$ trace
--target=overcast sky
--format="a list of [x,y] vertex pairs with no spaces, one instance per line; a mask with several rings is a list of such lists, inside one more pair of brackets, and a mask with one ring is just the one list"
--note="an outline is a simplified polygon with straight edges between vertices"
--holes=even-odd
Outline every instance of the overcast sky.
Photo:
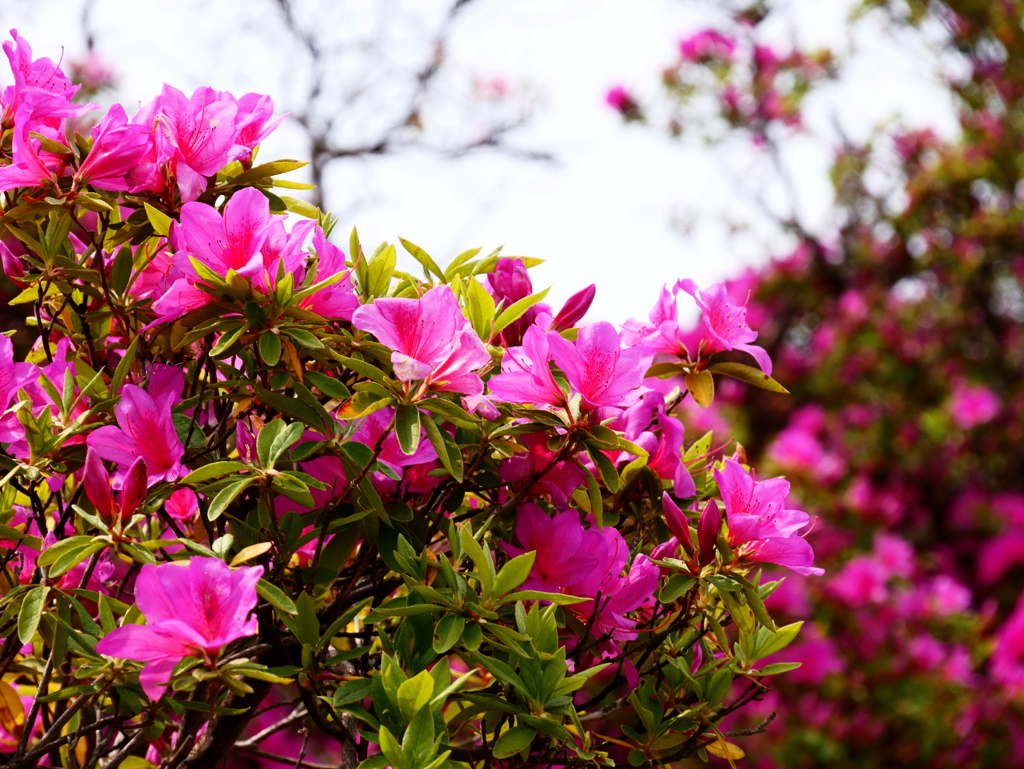
[[[457,159],[423,149],[335,164],[326,180],[328,199],[342,219],[335,238],[344,243],[351,225],[358,226],[365,245],[403,236],[421,245],[442,264],[467,247],[505,245],[505,254],[537,256],[548,261],[535,271],[535,284],[555,286],[550,297],[556,303],[589,282],[599,286],[593,315],[615,321],[646,315],[661,285],[687,276],[704,285],[785,250],[786,242],[752,201],[758,193],[775,208],[786,205],[779,189],[764,176],[765,159],[751,148],[735,145],[717,152],[696,141],[676,142],[647,127],[623,124],[603,102],[607,87],[621,82],[643,96],[657,97],[659,72],[676,59],[679,38],[719,19],[714,3],[679,0],[473,0],[452,27],[440,100],[467,101],[473,81],[501,78],[535,111],[526,126],[508,138],[516,148],[552,154],[553,162],[533,161],[502,151],[481,150]],[[117,97],[129,111],[156,95],[164,81],[189,92],[202,84],[235,93],[266,92],[285,110],[307,86],[307,62],[282,30],[280,14],[273,0],[179,0],[173,4],[148,0],[93,0],[88,20],[97,50],[120,75]],[[908,123],[953,131],[950,105],[933,81],[932,64],[922,49],[894,43],[870,24],[852,41],[843,29],[848,4],[842,0],[794,0],[769,31],[784,48],[788,40],[847,48],[854,43],[859,53],[848,81],[817,96],[808,106],[810,137],[788,144],[783,158],[797,185],[801,220],[812,229],[827,230],[830,195],[826,174],[835,119],[854,138],[864,138],[873,126],[898,114]],[[401,68],[421,60],[445,3],[427,0],[403,4],[378,0],[304,2],[300,20],[327,40],[356,51],[338,67],[338,119],[342,130],[357,138],[400,92]],[[82,0],[7,0],[0,9],[0,24],[20,29],[38,55],[72,58],[83,53]],[[302,132],[287,122],[261,149],[261,161],[282,157],[307,158]],[[380,110],[368,109],[365,97],[348,116],[343,104],[359,79],[375,78],[371,96],[383,102]],[[379,47],[373,72],[359,71],[358,50],[372,39]],[[441,103],[436,120],[455,120],[460,111],[445,112]],[[475,127],[452,123],[452,131],[463,137]],[[728,222],[750,225],[742,234],[732,233]]]

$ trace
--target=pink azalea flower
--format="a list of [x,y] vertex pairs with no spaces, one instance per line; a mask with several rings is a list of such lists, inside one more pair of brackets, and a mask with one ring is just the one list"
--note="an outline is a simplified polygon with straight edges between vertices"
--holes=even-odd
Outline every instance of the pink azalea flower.
[[453,392],[468,396],[480,396],[483,391],[483,383],[476,371],[490,363],[490,355],[462,312],[457,299],[449,286],[443,285],[429,290],[419,299],[381,298],[369,305],[363,305],[354,312],[352,322],[356,328],[371,333],[383,344],[393,350],[391,358],[396,378],[404,382],[423,381],[424,386],[434,390]]
[[98,189],[124,191],[132,189],[127,180],[128,172],[137,167],[148,150],[149,138],[146,127],[136,124],[130,124],[123,108],[115,103],[91,133],[93,143],[88,155],[74,176],[76,185],[88,184]]
[[[499,468],[499,475],[506,483],[517,484],[526,482],[536,473],[548,468],[556,453],[548,448],[546,434],[539,433],[520,435],[520,444],[528,450],[503,461]],[[572,493],[584,483],[584,471],[576,464],[569,461],[563,461],[555,464],[530,488],[529,493],[534,496],[547,494],[556,505],[566,507]]]
[[63,144],[63,138],[40,123],[42,117],[53,112],[55,102],[60,102],[60,98],[39,89],[28,89],[15,116],[12,143],[12,164],[0,167],[0,192],[20,187],[30,187],[55,186],[64,169],[66,157],[56,156],[40,150],[40,140],[31,136],[32,132],[51,134],[48,138]]
[[249,155],[249,149],[237,143],[236,123],[239,106],[230,94],[224,94],[207,87],[197,89],[190,99],[177,89],[165,84],[160,95],[137,115],[133,122],[154,126],[154,166],[150,181],[143,185],[148,189],[154,189],[154,184],[159,185],[159,168],[166,165],[171,177],[176,180],[182,202],[194,201],[206,188],[209,179],[230,162]]
[[704,29],[688,38],[684,39],[680,42],[680,53],[683,60],[696,61],[707,58],[719,58],[729,62],[737,46],[735,40],[713,29]]
[[678,310],[676,296],[678,288],[670,292],[667,286],[663,286],[658,299],[649,314],[649,321],[645,322],[636,320],[632,318],[623,323],[623,341],[630,346],[642,345],[653,349],[657,354],[675,358],[690,359],[687,342],[692,334],[681,331],[678,320]]
[[[248,187],[238,191],[224,207],[224,214],[203,203],[187,203],[181,207],[181,224],[173,229],[171,240],[176,250],[169,270],[177,277],[167,292],[154,302],[153,309],[163,319],[172,319],[214,301],[211,296],[197,287],[203,282],[190,259],[195,259],[223,277],[231,269],[251,280],[254,286],[264,293],[274,289],[280,262],[301,281],[306,254],[301,245],[314,224],[310,222],[297,223],[289,233],[285,228],[282,217],[270,215],[270,204],[257,188]],[[324,311],[341,312],[352,303],[346,296],[345,286],[341,285],[333,295],[320,297]]]
[[34,90],[56,97],[50,102],[54,109],[45,116],[51,127],[58,127],[60,118],[77,117],[94,108],[95,104],[76,105],[69,102],[80,87],[72,84],[58,65],[48,58],[32,59],[31,47],[25,39],[19,36],[15,28],[10,31],[14,41],[3,42],[3,49],[10,63],[15,83],[5,88],[0,97],[0,103],[3,107],[0,122],[6,128],[15,122],[15,115],[21,107],[26,95]]
[[726,460],[724,468],[714,472],[726,510],[730,545],[738,549],[747,560],[782,565],[802,575],[823,574],[823,569],[813,567],[813,552],[809,544],[797,532],[811,520],[806,512],[784,508],[790,487],[788,482],[780,478],[757,482],[738,462]]
[[[627,439],[649,452],[648,466],[662,479],[672,481],[675,495],[682,498],[696,496],[696,486],[686,466],[682,461],[682,452],[684,436],[684,426],[682,422],[665,412],[664,396],[656,392],[646,392],[623,413],[623,417],[614,424],[617,429],[621,429]],[[654,427],[658,428],[658,433],[651,431]]]
[[174,563],[142,566],[135,590],[137,604],[147,621],[146,625],[125,625],[112,631],[96,645],[99,654],[147,662],[139,676],[143,690],[151,700],[158,700],[166,690],[166,683],[177,664],[186,656],[200,656],[211,665],[223,646],[237,639],[253,635],[257,630],[257,619],[249,616],[257,602],[256,584],[263,574],[263,566],[237,568],[234,572],[218,558],[191,558],[186,568]]
[[[604,407],[625,408],[639,395],[645,371],[649,368],[653,351],[646,348],[621,348],[620,336],[608,322],[596,322],[580,328],[575,343],[569,342],[555,332],[544,333],[537,325],[527,330],[522,347],[509,349],[502,364],[502,373],[488,381],[489,388],[499,400],[545,406],[564,406],[573,393],[582,395],[581,408],[588,411]],[[564,393],[549,369],[553,361],[565,375],[571,395]]]
[[604,407],[625,407],[638,396],[646,370],[650,367],[653,351],[643,347],[622,349],[620,336],[609,322],[597,322],[581,327],[574,345],[556,334],[551,335],[549,342],[552,359],[565,374],[573,391],[582,394],[584,410]]
[[564,406],[567,401],[567,395],[555,379],[550,368],[551,357],[549,341],[558,334],[545,331],[535,324],[526,330],[522,346],[509,348],[502,360],[501,373],[488,381],[488,386],[497,400],[543,406]]
[[773,364],[764,348],[751,344],[757,337],[757,333],[746,324],[746,306],[733,304],[725,287],[720,284],[714,284],[704,291],[699,290],[693,280],[685,279],[677,282],[677,288],[693,296],[703,313],[702,322],[705,332],[701,344],[701,357],[709,356],[717,352],[727,351],[735,349],[747,352],[754,357],[760,368],[766,375],[771,376]]
[[[506,308],[533,293],[533,285],[527,269],[520,258],[501,258],[497,263],[493,271],[486,276],[490,291],[496,302]],[[593,284],[570,297],[562,308],[549,324],[551,329],[559,331],[571,328],[583,317],[592,303],[596,290]],[[497,338],[499,344],[506,347],[521,344],[526,330],[537,322],[541,316],[551,316],[552,310],[547,304],[539,303],[529,309],[519,318],[504,329]]]
[[638,556],[627,575],[621,575],[629,556],[629,549],[621,534],[611,526],[600,530],[583,526],[576,510],[567,510],[551,518],[537,505],[530,503],[518,508],[516,534],[524,549],[502,544],[512,556],[534,549],[537,555],[525,588],[590,598],[591,600],[568,607],[590,626],[594,637],[604,639],[602,646],[607,653],[615,653],[620,643],[636,638],[635,621],[625,617],[649,601],[657,588],[660,571],[645,555]]
[[515,533],[523,549],[502,543],[502,547],[511,555],[516,556],[528,551],[536,551],[537,555],[529,576],[524,584],[524,589],[573,595],[573,587],[588,577],[599,563],[597,551],[601,543],[601,537],[597,532],[584,529],[576,510],[566,510],[551,518],[537,504],[529,503],[521,506],[517,512]]
[[351,272],[346,265],[344,252],[328,241],[321,228],[315,227],[313,239],[313,244],[318,259],[316,275],[317,282],[331,278],[340,273],[344,276],[337,282],[303,299],[299,306],[325,318],[336,318],[344,320],[351,320],[355,311],[360,305],[351,281]]
[[[145,461],[149,486],[162,480],[175,481],[186,473],[180,462],[185,452],[176,432],[170,415],[175,396],[173,392],[167,392],[156,399],[136,385],[125,384],[121,392],[121,399],[115,410],[117,426],[102,426],[87,437],[87,444],[100,458],[120,464],[122,471],[141,458]],[[115,479],[115,484],[120,486],[124,475]]]
[[981,385],[967,385],[959,382],[954,388],[952,399],[949,410],[953,420],[962,430],[968,430],[992,420],[998,415],[1001,407],[1001,402],[998,396],[989,389]]

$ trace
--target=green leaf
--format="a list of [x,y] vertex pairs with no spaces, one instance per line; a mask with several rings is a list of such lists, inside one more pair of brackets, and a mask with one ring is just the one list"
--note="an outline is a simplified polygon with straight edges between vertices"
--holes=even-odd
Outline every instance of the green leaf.
[[334,707],[337,708],[356,702],[360,701],[371,695],[372,681],[370,678],[363,678],[344,682],[335,692],[333,700]]
[[260,356],[264,363],[272,367],[277,365],[280,360],[282,349],[282,343],[279,336],[272,332],[266,332],[260,336],[258,345]]
[[434,693],[434,681],[429,671],[424,670],[412,678],[408,679],[399,686],[397,696],[399,706],[404,719],[409,722],[417,712],[429,703]]
[[478,428],[480,420],[469,413],[460,406],[448,400],[441,398],[427,398],[417,402],[418,406],[434,414],[459,427],[472,430]]
[[762,676],[779,674],[787,672],[801,667],[802,663],[796,662],[791,662],[787,663],[771,663],[757,670],[752,670],[748,671],[749,674]]
[[100,541],[85,545],[84,547],[63,552],[53,563],[48,572],[49,577],[55,579],[61,576],[95,553],[107,547],[105,542]]
[[787,647],[797,636],[804,622],[800,621],[783,627],[769,637],[760,647],[755,650],[755,659],[759,660],[769,656]]
[[30,589],[23,600],[18,616],[18,638],[22,645],[31,643],[39,624],[45,606],[49,591],[48,587],[38,586]]
[[273,466],[285,451],[297,442],[305,430],[305,426],[300,423],[293,423],[288,425],[283,429],[279,433],[274,439],[269,449],[269,466]]
[[446,614],[437,624],[435,631],[436,637],[433,642],[433,648],[436,653],[443,654],[452,648],[461,638],[466,624],[465,617],[458,614]]
[[529,747],[537,734],[537,730],[527,726],[517,726],[503,733],[494,745],[493,754],[495,758],[506,759]]
[[281,613],[291,615],[296,615],[298,611],[297,607],[290,597],[285,594],[281,589],[265,580],[260,580],[257,584],[256,588],[259,595]]
[[111,394],[120,394],[121,387],[132,365],[136,358],[139,342],[142,337],[141,334],[134,338],[116,367],[111,379],[110,390]]
[[170,227],[174,220],[148,203],[144,203],[145,212],[150,223],[157,235],[164,237],[168,235]]
[[306,330],[294,328],[289,328],[282,331],[282,333],[288,336],[300,346],[309,349],[323,349],[324,345],[315,335]]
[[227,460],[210,463],[191,472],[181,481],[182,484],[193,485],[206,480],[223,476],[242,471],[251,470],[250,466],[238,461]]
[[567,595],[546,593],[542,591],[527,590],[510,593],[503,601],[507,602],[533,600],[543,600],[558,605],[570,605],[583,602],[591,599]]
[[661,590],[659,597],[659,601],[664,604],[668,604],[672,603],[680,596],[688,591],[696,584],[696,580],[688,575],[683,573],[675,573],[667,582]]
[[536,551],[530,551],[514,558],[504,565],[496,577],[494,591],[495,595],[501,596],[509,592],[522,584],[528,576],[536,558]]
[[478,336],[485,341],[490,340],[493,335],[494,315],[496,307],[493,297],[478,280],[469,280],[466,290],[466,311],[469,319]]
[[482,249],[478,247],[462,252],[450,262],[445,272],[444,281],[447,283],[451,283],[453,279],[459,272],[459,268],[479,253]]
[[476,566],[477,574],[482,586],[485,598],[493,595],[493,587],[495,579],[494,567],[489,554],[481,546],[473,536],[470,526],[466,524],[460,529],[460,540],[464,551],[473,561]]
[[296,603],[297,610],[296,631],[296,636],[301,643],[316,647],[320,637],[320,625],[316,615],[314,603],[310,595],[302,591]]
[[397,261],[396,251],[394,245],[387,245],[372,258],[367,267],[367,283],[366,288],[368,298],[374,298],[386,295],[388,291]]
[[230,183],[234,185],[249,185],[253,182],[286,173],[303,167],[309,163],[292,160],[280,160],[256,166],[230,179]]
[[707,704],[713,707],[717,706],[724,698],[728,692],[734,677],[733,671],[727,668],[717,670],[710,678],[710,682],[706,686],[706,700]]
[[236,328],[225,330],[221,335],[216,343],[210,352],[211,357],[219,358],[229,351],[241,338],[249,329],[248,323],[242,323]]
[[407,404],[400,404],[396,407],[395,420],[395,427],[400,447],[403,453],[408,456],[413,455],[419,447],[421,433],[420,420],[420,413],[415,405]]
[[592,472],[584,464],[577,464],[584,472],[588,496],[592,512],[596,523],[599,529],[603,528],[604,523],[603,516],[603,500],[600,488],[596,479]]
[[714,364],[708,367],[707,371],[713,374],[720,374],[734,378],[756,387],[781,394],[789,394],[788,390],[770,376],[758,369],[744,364],[731,362],[724,362]]
[[462,482],[464,477],[461,451],[452,441],[446,432],[441,430],[433,420],[429,418],[421,419],[421,424],[437,454],[440,462],[458,483]]
[[70,551],[80,549],[94,543],[94,536],[80,536],[71,537],[57,542],[52,545],[41,552],[36,561],[37,565],[42,566],[47,566],[52,564],[63,554]]
[[337,356],[337,360],[345,367],[382,385],[385,380],[385,373],[372,364],[359,359],[343,356]]
[[319,372],[311,371],[304,371],[304,376],[309,383],[315,387],[322,393],[327,396],[334,399],[342,400],[351,397],[351,392],[343,383],[336,379]]
[[495,321],[493,327],[493,335],[497,335],[509,325],[521,317],[529,308],[542,301],[550,291],[550,287],[542,291],[523,298],[515,302],[503,310]]
[[685,375],[685,382],[687,389],[697,404],[703,408],[708,408],[712,403],[714,399],[714,381],[711,372],[707,370]]
[[399,240],[405,249],[423,266],[425,270],[433,274],[443,281],[445,276],[443,272],[432,258],[420,247],[403,238],[399,237]]
[[249,475],[231,483],[216,494],[210,504],[208,512],[208,519],[211,521],[216,520],[235,499],[240,493],[251,485],[257,480],[256,476]]

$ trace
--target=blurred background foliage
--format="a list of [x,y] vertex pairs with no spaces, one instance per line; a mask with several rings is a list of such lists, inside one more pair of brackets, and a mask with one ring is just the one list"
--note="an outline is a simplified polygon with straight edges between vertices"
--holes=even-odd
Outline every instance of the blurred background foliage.
[[[808,511],[821,517],[809,538],[827,575],[776,594],[775,609],[810,619],[799,649],[785,655],[805,664],[764,700],[762,716],[774,710],[779,717],[746,759],[764,767],[1015,766],[1024,761],[1024,596],[1024,287],[1022,143],[1024,135],[1024,4],[998,1],[900,2],[867,2],[850,23],[881,14],[890,24],[929,40],[957,109],[959,131],[951,138],[890,123],[864,143],[845,138],[834,147],[832,228],[812,234],[792,215],[778,220],[798,241],[792,252],[729,282],[734,299],[750,296],[748,318],[776,363],[774,376],[792,390],[788,397],[736,388],[720,393],[712,413],[690,405],[690,427],[734,425],[752,463],[767,474],[786,474]],[[681,42],[680,58],[662,74],[670,118],[653,119],[656,110],[632,97],[614,104],[626,120],[647,123],[674,136],[701,131],[715,143],[743,137],[774,158],[782,145],[803,130],[801,111],[806,95],[840,77],[845,63],[828,52],[763,45],[758,28],[778,10],[775,3],[736,7],[732,24],[699,32]]]

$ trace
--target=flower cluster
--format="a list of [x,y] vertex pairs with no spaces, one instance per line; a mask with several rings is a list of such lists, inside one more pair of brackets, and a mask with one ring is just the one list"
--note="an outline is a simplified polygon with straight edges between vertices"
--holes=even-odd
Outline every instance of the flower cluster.
[[[800,576],[821,575],[805,535],[811,516],[790,506],[788,481],[756,478],[739,452],[727,460],[682,421],[684,403],[710,404],[722,375],[778,391],[770,360],[726,287],[677,284],[705,313],[701,332],[681,337],[673,308],[638,326],[586,321],[595,286],[584,287],[555,312],[532,287],[530,261],[466,251],[444,268],[412,242],[401,244],[424,268],[423,280],[397,270],[393,244],[365,253],[354,229],[346,253],[331,241],[333,218],[273,190],[296,186],[278,177],[302,164],[282,160],[254,166],[257,145],[277,124],[269,98],[200,88],[190,97],[169,86],[132,118],[114,104],[84,139],[67,124],[94,106],[71,103],[75,90],[54,62],[36,58],[17,34],[6,46],[16,84],[4,91],[0,171],[3,270],[20,291],[11,304],[32,306],[28,350],[0,335],[0,577],[0,635],[0,751],[11,766],[132,764],[138,766],[307,765],[311,755],[345,768],[452,769],[487,762],[546,765],[672,762],[694,754],[736,755],[716,724],[768,691],[762,681],[793,666],[764,661],[792,644],[800,624],[778,627],[764,604],[780,583],[761,579],[762,566],[775,563]],[[751,354],[759,368],[721,358]]]

